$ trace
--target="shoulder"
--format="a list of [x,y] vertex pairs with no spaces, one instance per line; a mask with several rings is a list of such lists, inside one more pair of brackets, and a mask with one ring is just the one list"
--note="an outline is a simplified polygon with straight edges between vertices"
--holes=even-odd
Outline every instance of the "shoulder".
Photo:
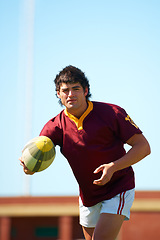
[[40,133],[40,135],[49,137],[53,142],[56,145],[60,145],[61,147],[62,143],[62,139],[63,131],[61,122],[62,122],[61,120],[63,116],[63,111],[61,112],[56,116],[48,121],[44,126]]
[[123,108],[115,104],[107,103],[103,102],[99,102],[93,101],[94,110],[98,112],[102,112],[104,115],[106,111],[107,114],[111,113],[109,114],[113,114],[113,115],[118,113],[122,111],[125,111]]
[[58,128],[60,129],[62,128],[61,123],[61,119],[63,118],[63,114],[64,110],[59,113],[59,114],[52,118],[47,122],[46,123],[43,128],[41,133],[43,133],[47,131],[53,131]]

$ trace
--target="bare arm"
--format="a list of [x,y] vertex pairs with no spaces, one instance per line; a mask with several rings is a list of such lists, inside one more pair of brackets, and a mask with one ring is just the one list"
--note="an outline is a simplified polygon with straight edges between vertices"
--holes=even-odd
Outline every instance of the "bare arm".
[[133,147],[121,158],[111,163],[102,165],[94,171],[94,173],[98,173],[98,172],[102,171],[102,175],[100,179],[95,180],[93,183],[99,185],[103,185],[107,183],[111,178],[114,173],[115,172],[119,170],[123,169],[132,165],[138,162],[150,154],[150,147],[148,142],[144,136],[142,135],[144,134],[136,134],[130,138],[126,143]]

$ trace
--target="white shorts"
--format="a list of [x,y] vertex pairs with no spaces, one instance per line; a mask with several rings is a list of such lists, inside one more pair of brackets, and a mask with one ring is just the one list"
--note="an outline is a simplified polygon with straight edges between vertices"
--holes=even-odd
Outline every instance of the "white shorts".
[[102,201],[95,205],[91,207],[85,207],[82,202],[81,198],[79,198],[80,218],[80,224],[85,227],[89,227],[90,228],[95,227],[98,221],[100,214],[103,213],[117,214],[125,216],[125,220],[129,220],[130,216],[130,209],[134,201],[135,189],[132,189],[121,193],[117,195],[111,199]]

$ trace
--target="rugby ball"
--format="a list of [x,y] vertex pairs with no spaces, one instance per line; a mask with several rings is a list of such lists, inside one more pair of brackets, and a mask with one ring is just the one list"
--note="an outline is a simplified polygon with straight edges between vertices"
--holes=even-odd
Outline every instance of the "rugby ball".
[[44,170],[50,166],[55,158],[56,153],[54,144],[53,143],[51,139],[45,136],[39,136],[35,138],[34,138],[27,143],[24,148],[22,152],[22,160],[27,168],[31,171],[34,172],[39,172]]

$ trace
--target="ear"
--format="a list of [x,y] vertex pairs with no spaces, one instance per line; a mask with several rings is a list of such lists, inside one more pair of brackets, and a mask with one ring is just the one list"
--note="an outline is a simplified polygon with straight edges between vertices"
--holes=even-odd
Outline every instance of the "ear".
[[86,87],[84,92],[85,98],[87,96],[88,92],[88,87]]
[[60,98],[60,93],[61,92],[57,91],[57,97]]

